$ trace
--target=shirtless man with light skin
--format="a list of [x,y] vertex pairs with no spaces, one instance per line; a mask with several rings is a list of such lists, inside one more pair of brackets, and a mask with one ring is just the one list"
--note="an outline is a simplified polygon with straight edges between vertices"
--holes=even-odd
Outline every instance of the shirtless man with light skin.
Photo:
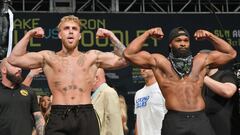
[[[203,111],[205,107],[205,103],[201,94],[204,78],[209,68],[217,67],[228,62],[236,57],[236,51],[228,43],[211,33],[205,30],[197,30],[194,35],[196,40],[201,40],[205,39],[211,42],[214,46],[216,50],[209,53],[200,53],[193,57],[189,55],[190,39],[188,32],[183,28],[176,28],[171,31],[170,35],[169,46],[171,50],[168,58],[159,53],[152,54],[145,51],[141,51],[143,45],[148,38],[153,37],[160,39],[162,39],[164,35],[161,28],[153,28],[148,30],[144,33],[132,41],[129,46],[125,49],[124,54],[125,58],[134,64],[142,68],[152,69],[166,102],[166,108],[169,110],[165,117],[163,122],[162,135],[183,135],[187,134],[202,135],[210,135],[214,134],[208,120]],[[185,63],[183,59],[185,59],[187,72],[181,72],[184,68],[176,68],[180,66],[177,62]]]
[[[91,50],[84,53],[78,50],[78,45],[81,38],[80,27],[80,21],[77,17],[70,15],[62,18],[58,26],[59,31],[58,36],[62,43],[62,49],[58,52],[56,52],[45,50],[38,52],[27,52],[27,46],[31,38],[44,38],[44,32],[42,28],[35,28],[27,32],[23,38],[16,44],[8,60],[13,65],[20,67],[29,69],[42,67],[46,77],[53,96],[52,107],[49,122],[46,128],[46,135],[54,135],[58,130],[62,130],[62,133],[66,133],[69,135],[76,135],[80,134],[87,135],[98,135],[99,133],[98,125],[94,110],[93,110],[91,102],[91,90],[97,70],[98,68],[109,69],[121,68],[127,66],[127,62],[123,58],[118,56],[111,52],[103,52],[96,50]],[[124,45],[120,42],[112,32],[108,30],[100,28],[96,34],[97,38],[110,38],[110,39],[114,45],[115,54],[122,55],[124,49],[125,49]],[[63,119],[61,116],[57,119],[51,119],[51,117],[54,113],[63,115]],[[68,126],[72,124],[72,119],[76,119],[76,121],[82,121],[82,124],[76,123],[71,127]],[[56,121],[57,123],[61,122],[65,124],[54,125]],[[91,112],[86,112],[90,108]],[[82,113],[81,110],[85,110]]]

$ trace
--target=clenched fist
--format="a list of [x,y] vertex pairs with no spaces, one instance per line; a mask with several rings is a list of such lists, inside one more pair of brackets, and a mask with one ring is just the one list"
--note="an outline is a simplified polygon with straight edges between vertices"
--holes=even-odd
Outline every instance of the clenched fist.
[[41,27],[37,27],[29,31],[30,35],[32,36],[30,37],[39,38],[43,38],[44,36],[44,31]]
[[97,38],[107,38],[112,36],[110,35],[113,35],[112,31],[107,30],[107,29],[100,28],[97,30],[96,37]]
[[197,30],[194,35],[195,39],[198,40],[202,40],[207,39],[212,36],[212,33],[209,32],[205,30]]
[[155,27],[157,28],[148,29],[150,30],[146,31],[149,35],[149,36],[159,39],[159,40],[163,38],[164,37],[164,33],[163,33],[161,28],[159,27]]

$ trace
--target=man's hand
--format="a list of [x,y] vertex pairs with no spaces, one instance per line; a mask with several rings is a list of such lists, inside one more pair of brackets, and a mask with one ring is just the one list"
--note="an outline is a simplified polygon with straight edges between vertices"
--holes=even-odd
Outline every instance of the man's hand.
[[155,27],[157,28],[153,28],[146,31],[149,35],[150,36],[154,38],[156,38],[160,40],[164,37],[164,33],[163,33],[161,28],[159,27]]
[[112,36],[113,34],[113,32],[106,29],[100,28],[97,30],[96,37],[97,38],[108,38]]
[[31,37],[38,38],[43,38],[44,36],[44,30],[40,27],[36,27],[38,28],[35,28],[29,31],[28,33],[29,33]]
[[38,68],[34,69],[31,69],[24,81],[21,83],[27,86],[30,86],[33,80],[33,78],[40,74],[42,72],[42,68]]
[[212,33],[209,32],[205,30],[197,30],[194,35],[195,39],[198,40],[202,40],[207,39],[212,36]]
[[33,77],[34,77],[38,75],[43,72],[42,68],[37,68],[35,69],[31,69],[28,75],[28,76]]

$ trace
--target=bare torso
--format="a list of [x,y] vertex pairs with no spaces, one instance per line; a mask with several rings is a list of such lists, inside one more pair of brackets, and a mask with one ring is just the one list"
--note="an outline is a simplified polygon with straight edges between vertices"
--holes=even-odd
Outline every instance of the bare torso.
[[205,108],[205,104],[202,95],[201,91],[202,93],[203,80],[206,73],[207,68],[205,68],[204,64],[205,60],[204,56],[202,56],[198,55],[194,57],[192,70],[190,74],[185,76],[184,78],[180,78],[176,73],[171,65],[170,60],[166,59],[160,61],[156,60],[158,64],[163,65],[160,67],[156,67],[153,71],[160,87],[164,97],[165,97],[167,109],[172,110],[189,112],[202,110]]
[[44,72],[47,78],[49,87],[50,88],[53,95],[53,99],[52,104],[63,105],[71,105],[86,104],[90,104],[91,102],[91,91],[95,76],[97,70],[96,61],[96,56],[92,54],[86,53],[80,53],[74,56],[62,56],[62,54],[48,51],[44,56],[45,61],[44,64]]

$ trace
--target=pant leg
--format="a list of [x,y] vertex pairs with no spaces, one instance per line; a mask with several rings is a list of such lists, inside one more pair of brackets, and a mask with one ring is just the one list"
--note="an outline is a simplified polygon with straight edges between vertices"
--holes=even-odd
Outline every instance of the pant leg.
[[215,133],[212,127],[208,118],[205,114],[204,112],[203,114],[199,115],[199,117],[194,118],[191,125],[192,125],[192,131],[194,134],[192,135],[215,135]]
[[163,121],[162,135],[215,135],[215,134],[211,126],[209,121],[204,112],[205,111],[191,112],[187,112],[171,111],[170,109],[166,115]]

